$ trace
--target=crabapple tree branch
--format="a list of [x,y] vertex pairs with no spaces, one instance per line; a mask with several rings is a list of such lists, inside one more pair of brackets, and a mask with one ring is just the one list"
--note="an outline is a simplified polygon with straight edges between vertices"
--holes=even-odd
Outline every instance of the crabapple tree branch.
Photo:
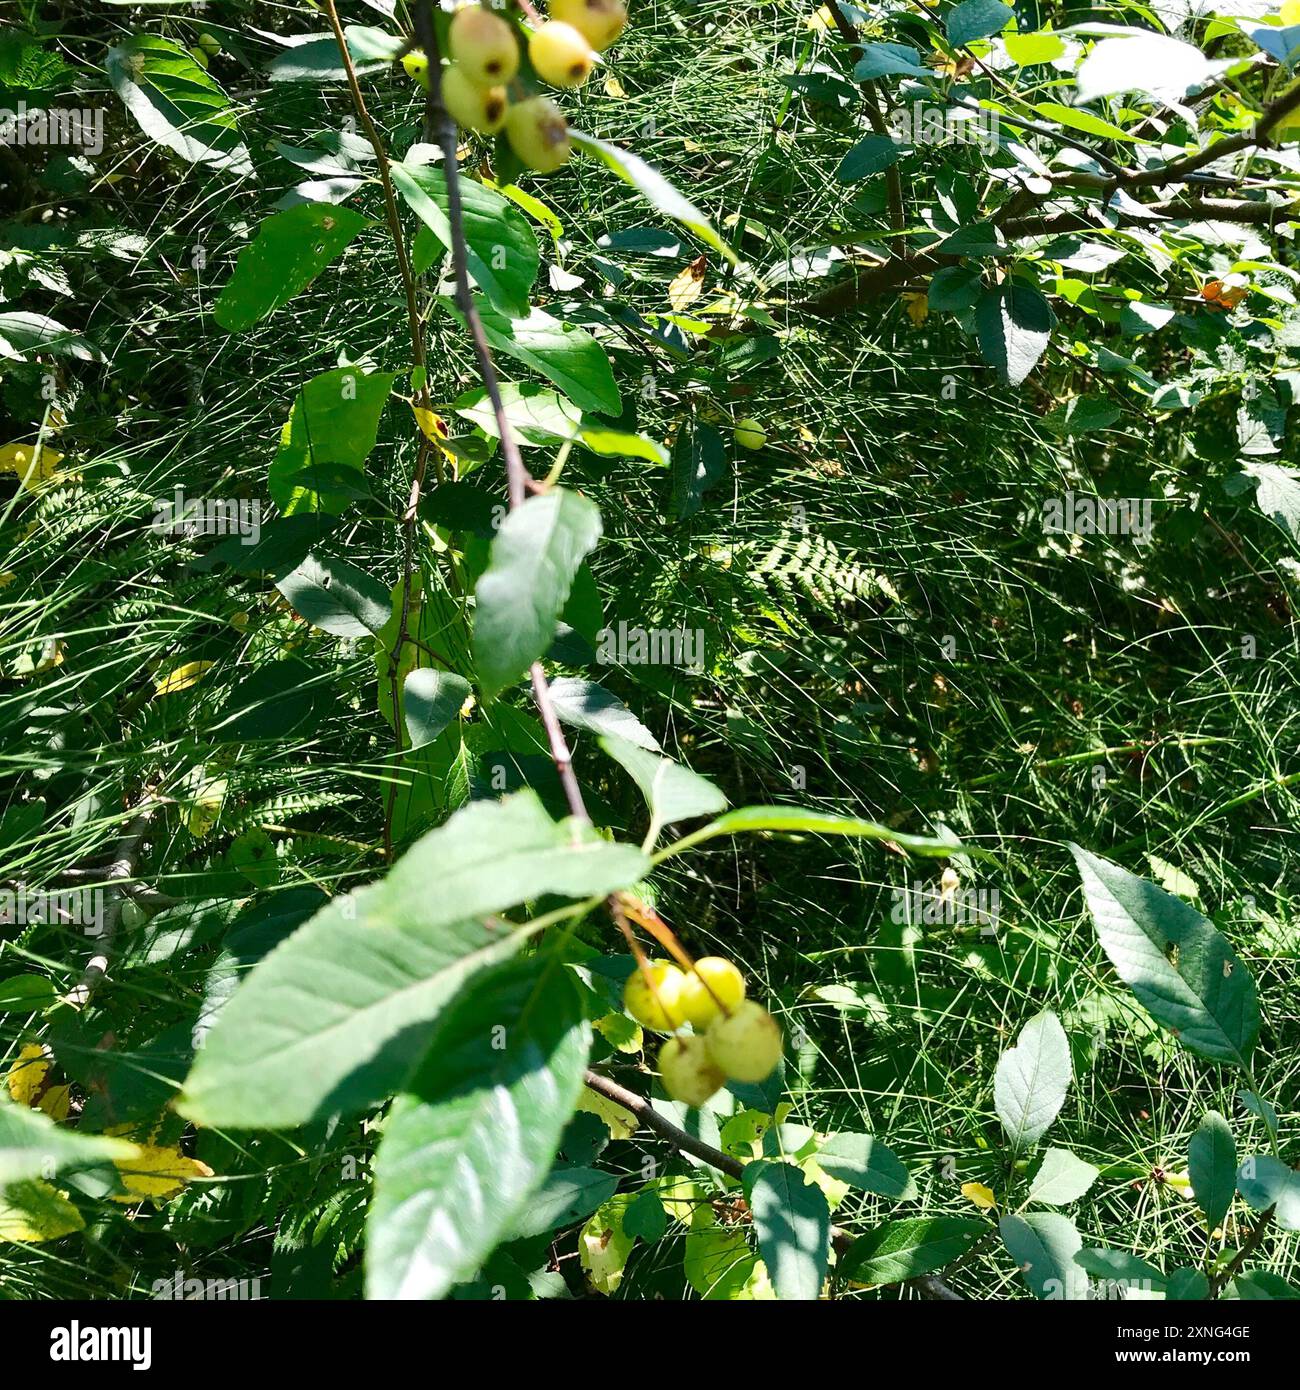
[[[598,1072],[588,1069],[584,1082],[591,1090],[632,1113],[640,1123],[673,1148],[690,1155],[735,1179],[742,1178],[745,1164],[686,1131],[658,1111],[650,1101]],[[965,1301],[938,1277],[930,1275],[908,1281],[927,1298],[936,1301]],[[856,1238],[849,1232],[834,1227],[830,1230],[832,1243],[840,1254],[847,1250]]]
[[[448,198],[448,217],[457,302],[471,338],[479,373],[493,410],[506,469],[508,504],[513,511],[524,503],[527,492],[538,486],[526,468],[505,409],[491,353],[471,289],[467,263],[463,210],[459,180],[456,128],[441,99],[441,58],[429,0],[423,0],[414,9],[417,36],[429,59],[429,86],[426,101],[426,119],[442,152]],[[590,820],[573,768],[571,755],[552,701],[541,661],[533,663],[529,670],[533,696],[571,815],[583,820]]]
[[[1185,185],[1212,184],[1226,191],[1245,188],[1245,179],[1207,168],[1238,154],[1267,145],[1271,136],[1300,106],[1300,80],[1266,106],[1252,129],[1224,137],[1191,154],[1154,167],[1128,168],[1069,134],[1008,112],[998,119],[1085,154],[1097,168],[1051,173],[1043,190],[1022,190],[1009,198],[985,220],[1011,240],[1093,229],[1106,220],[1117,226],[1148,219],[1179,217],[1270,227],[1285,215],[1285,205],[1260,199],[1192,196]],[[833,317],[960,259],[927,248],[909,252],[900,237],[893,237],[893,257],[862,268],[801,306],[819,317]],[[1059,200],[1069,190],[1092,191],[1107,208],[1064,209],[1033,215],[1035,209]],[[834,0],[830,12],[840,34],[853,49],[860,48],[859,33]],[[887,178],[896,172],[896,164],[886,171],[890,227],[897,230],[906,224],[906,210],[896,208],[892,193],[900,184]],[[1161,200],[1139,205],[1116,195],[1143,188],[1164,190]],[[874,82],[865,106],[868,123],[880,134],[883,129]],[[1014,98],[1004,79],[972,55],[972,61],[989,80]],[[946,99],[953,105],[972,110],[984,109],[968,97],[949,94]],[[924,0],[915,0],[919,9],[931,18],[936,18]]]

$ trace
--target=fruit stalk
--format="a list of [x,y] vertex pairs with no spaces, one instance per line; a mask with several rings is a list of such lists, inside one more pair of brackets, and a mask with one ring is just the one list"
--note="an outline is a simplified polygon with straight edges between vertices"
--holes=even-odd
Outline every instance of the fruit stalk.
[[[623,913],[651,934],[658,943],[672,955],[682,969],[688,972],[694,969],[694,962],[671,930],[654,911],[625,892],[615,894],[610,908],[618,919]],[[625,935],[629,934],[620,919]]]

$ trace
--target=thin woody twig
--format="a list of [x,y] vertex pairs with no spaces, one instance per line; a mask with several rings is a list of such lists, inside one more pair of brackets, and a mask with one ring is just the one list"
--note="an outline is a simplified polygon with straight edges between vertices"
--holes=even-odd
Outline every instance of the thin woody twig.
[[[959,261],[960,257],[926,249],[872,264],[800,307],[821,317],[830,317],[887,293],[917,276]],[[1144,205],[1142,212],[1159,217],[1191,217],[1247,225],[1269,226],[1287,215],[1284,207],[1258,201],[1181,197]],[[1097,219],[1088,208],[1045,216],[1027,216],[996,223],[1007,239],[1060,235],[1098,228]],[[1120,224],[1143,220],[1138,212],[1116,209]]]
[[[894,163],[885,172],[886,194],[890,227],[900,234],[906,226],[906,211],[901,176],[898,166]],[[874,133],[881,136],[887,133],[882,98],[878,83],[866,82],[861,84],[866,98],[865,108],[868,121]],[[852,47],[861,49],[860,37],[856,28],[842,10],[838,0],[831,0],[829,7],[833,21],[841,35]],[[906,252],[906,241],[900,236],[892,241],[895,255],[903,256]]]
[[[415,36],[429,59],[429,81],[424,125],[443,152],[457,302],[472,341],[478,369],[494,413],[506,468],[508,501],[512,511],[523,504],[529,491],[540,488],[525,466],[504,407],[492,357],[472,294],[467,265],[455,128],[441,100],[440,56],[429,0],[414,6]],[[743,1164],[679,1128],[638,1095],[591,1070],[586,1081],[592,1089],[634,1113],[642,1123],[675,1148],[692,1155],[736,1179],[742,1175]],[[534,698],[572,815],[589,819],[550,694],[542,664],[536,661],[529,669]],[[914,1283],[927,1297],[950,1300],[960,1297],[930,1275]],[[831,1234],[837,1248],[847,1248],[854,1238],[838,1229]],[[332,0],[325,0],[342,50],[348,63]],[[381,167],[386,167],[383,151],[375,146]],[[362,110],[354,79],[354,99]]]
[[134,878],[140,844],[159,803],[151,799],[135,815],[114,848],[111,861],[102,873],[107,885],[105,908],[96,950],[85,967],[78,983],[64,997],[64,1002],[75,1009],[83,1009],[106,977],[121,915],[123,900],[128,894],[123,884]]
[[[398,204],[383,140],[368,111],[334,1],[322,0],[346,74],[352,103],[375,155],[384,198],[386,219],[393,245],[404,290],[413,359],[419,378],[416,400],[418,410],[431,414],[431,402],[428,392],[427,356],[419,311],[416,281],[406,249]],[[401,702],[398,683],[404,647],[407,643],[415,565],[415,531],[420,497],[432,447],[419,420],[419,450],[407,502],[402,515],[403,575],[397,632],[390,657],[389,689],[393,718],[396,753],[395,770],[400,767],[405,745]],[[392,860],[392,824],[398,788],[395,780],[386,797],[384,832],[386,856]],[[442,483],[444,472],[441,455],[434,451],[436,478]]]
[[1274,1215],[1275,1207],[1270,1205],[1259,1217],[1242,1245],[1226,1268],[1212,1280],[1212,1292],[1216,1294],[1231,1283],[1246,1261],[1260,1245]]
[[[426,121],[443,153],[457,303],[471,338],[478,369],[493,410],[506,469],[508,502],[512,512],[524,503],[528,492],[539,486],[527,470],[505,410],[491,353],[471,289],[466,257],[463,209],[459,181],[455,127],[441,100],[441,58],[429,0],[423,0],[413,9],[417,36],[429,60],[429,85],[426,103]],[[534,662],[529,671],[533,695],[571,815],[582,820],[590,820],[572,765],[572,758],[551,698],[542,663]]]
[[655,1109],[647,1100],[616,1082],[592,1070],[586,1072],[586,1085],[600,1095],[634,1114],[643,1125],[678,1150],[691,1155],[737,1180],[742,1176],[744,1164],[685,1131]]

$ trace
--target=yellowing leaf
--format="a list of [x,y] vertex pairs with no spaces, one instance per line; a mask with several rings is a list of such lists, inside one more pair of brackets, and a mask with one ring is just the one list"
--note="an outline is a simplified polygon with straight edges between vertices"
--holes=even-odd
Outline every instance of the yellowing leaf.
[[209,660],[190,661],[173,669],[155,685],[155,698],[192,688],[215,663]]
[[70,1110],[70,1086],[65,1084],[49,1087],[39,1101],[39,1109],[58,1123],[67,1118]]
[[710,1301],[750,1300],[756,1295],[749,1285],[759,1259],[750,1249],[745,1228],[738,1225],[720,1226],[710,1206],[703,1205],[693,1215],[685,1244],[683,1267],[688,1282],[703,1299]]
[[822,1191],[826,1198],[829,1208],[833,1211],[838,1207],[850,1190],[849,1184],[833,1177],[820,1167],[814,1156],[809,1156],[798,1163],[801,1169]]
[[10,668],[16,681],[29,676],[39,676],[45,671],[53,671],[55,666],[62,666],[68,650],[62,638],[52,637],[48,641],[21,654]]
[[112,1195],[114,1201],[129,1203],[144,1198],[163,1201],[179,1193],[187,1182],[196,1178],[213,1176],[213,1170],[201,1161],[186,1156],[176,1147],[160,1147],[142,1144],[133,1158],[114,1160],[126,1192]]
[[973,1205],[982,1210],[987,1210],[996,1206],[996,1197],[993,1191],[985,1185],[975,1182],[969,1182],[961,1186],[961,1192]]
[[33,492],[56,476],[58,467],[64,456],[48,447],[43,447],[37,455],[36,445],[12,444],[0,448],[0,470],[15,472],[26,489]]
[[84,1229],[84,1221],[76,1208],[68,1199],[67,1194],[38,1179],[9,1185],[0,1195],[0,1240],[19,1242],[40,1242],[71,1234]]
[[427,439],[436,445],[445,456],[454,459],[455,455],[449,452],[446,446],[448,435],[448,428],[440,416],[428,409],[412,405],[412,411],[419,427]]
[[633,1053],[640,1051],[645,1040],[642,1027],[622,1012],[608,1014],[594,1022],[593,1026],[618,1052]]
[[625,98],[626,92],[616,77],[611,74],[605,78],[603,85],[604,90],[607,95],[614,98]]
[[907,315],[915,327],[921,327],[928,317],[929,307],[927,294],[909,292],[901,295]]
[[186,813],[186,825],[194,839],[202,839],[211,832],[219,820],[227,791],[227,782],[225,778],[219,778],[204,782]]
[[638,1124],[636,1116],[625,1108],[584,1086],[580,1094],[576,1109],[592,1113],[605,1122],[614,1140],[626,1140],[636,1131]]
[[675,1175],[660,1179],[654,1184],[667,1215],[677,1221],[688,1223],[703,1199],[703,1194],[698,1185],[685,1175]]
[[693,311],[698,315],[727,315],[733,317],[740,312],[741,304],[739,297],[734,292],[721,292],[706,305],[699,306]]
[[668,288],[668,298],[672,309],[679,311],[685,308],[701,295],[707,266],[707,258],[702,254],[675,276]]
[[51,1063],[41,1045],[33,1043],[24,1046],[7,1073],[8,1091],[13,1101],[21,1106],[30,1107],[34,1105],[51,1067]]
[[627,1260],[635,1243],[635,1238],[624,1231],[623,1216],[634,1194],[619,1194],[602,1205],[586,1223],[579,1237],[580,1263],[594,1291],[607,1296],[617,1290],[622,1279]]

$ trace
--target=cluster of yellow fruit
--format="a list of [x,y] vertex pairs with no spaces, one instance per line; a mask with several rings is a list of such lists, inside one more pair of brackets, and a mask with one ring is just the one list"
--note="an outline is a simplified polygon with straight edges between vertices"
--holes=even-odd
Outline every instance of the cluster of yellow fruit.
[[781,1059],[783,1043],[779,1025],[761,1005],[745,999],[745,981],[734,964],[722,957],[705,957],[697,960],[689,974],[668,961],[656,960],[634,970],[624,989],[624,1007],[642,1026],[657,1032],[673,1032],[690,1022],[695,1032],[671,1037],[661,1047],[658,1060],[662,1082],[671,1099],[699,1107],[729,1080],[754,1083],[766,1080]]
[[[520,58],[515,26],[482,4],[469,4],[458,10],[451,20],[448,39],[451,61],[441,74],[441,91],[444,107],[459,126],[485,134],[496,134],[504,128],[511,147],[522,163],[539,172],[552,172],[567,162],[572,148],[565,119],[553,101],[538,94],[511,101],[507,88],[518,72]],[[550,17],[533,30],[528,40],[528,58],[539,79],[559,88],[575,88],[587,79],[596,61],[596,53],[612,45],[627,23],[626,0],[551,0]],[[415,49],[402,60],[409,75],[427,89],[429,84],[427,56]]]

